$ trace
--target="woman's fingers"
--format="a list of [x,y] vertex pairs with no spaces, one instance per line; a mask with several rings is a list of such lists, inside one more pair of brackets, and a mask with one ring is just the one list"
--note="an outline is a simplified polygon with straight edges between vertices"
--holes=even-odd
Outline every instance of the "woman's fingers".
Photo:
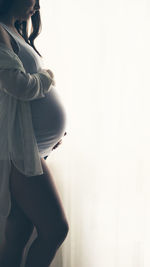
[[56,84],[55,80],[53,78],[52,83],[52,85],[55,86]]
[[47,69],[47,71],[53,79],[54,75],[53,72],[49,69]]
[[[62,139],[60,139],[56,145],[52,148],[52,150],[56,148],[62,143]],[[66,131],[64,134],[64,137],[67,133]]]
[[56,84],[55,80],[54,79],[54,75],[52,71],[48,69],[45,70],[49,73],[49,74],[52,80],[52,85],[55,86]]
[[54,149],[58,147],[62,142],[62,138],[61,140],[51,149]]

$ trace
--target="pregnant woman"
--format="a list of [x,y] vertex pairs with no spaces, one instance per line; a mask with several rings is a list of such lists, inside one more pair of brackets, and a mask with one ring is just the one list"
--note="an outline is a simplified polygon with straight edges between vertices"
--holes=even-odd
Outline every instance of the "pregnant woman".
[[[61,143],[61,138],[66,134],[65,129],[66,118],[64,109],[55,87],[54,75],[51,70],[42,69],[42,63],[41,56],[34,46],[34,40],[39,33],[40,25],[40,6],[38,0],[1,0],[0,3],[0,218],[6,218],[4,234],[4,239],[0,247],[0,267],[20,267],[24,249],[35,227],[37,231],[37,237],[30,246],[24,267],[49,267],[55,255],[57,250],[66,238],[69,228],[66,216],[51,173],[46,164],[45,159],[51,152],[55,148]],[[30,19],[33,33],[28,36],[28,29]]]

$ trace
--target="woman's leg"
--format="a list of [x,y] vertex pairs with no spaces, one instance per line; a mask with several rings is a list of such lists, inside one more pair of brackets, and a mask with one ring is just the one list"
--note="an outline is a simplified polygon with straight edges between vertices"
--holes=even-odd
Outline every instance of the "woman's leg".
[[44,174],[30,177],[25,176],[17,170],[12,163],[12,171],[10,177],[11,192],[19,207],[24,212],[27,217],[35,226],[37,230],[38,236],[33,242],[29,250],[25,267],[48,267],[52,261],[54,257],[57,250],[62,243],[66,237],[69,229],[66,217],[55,185],[51,174],[43,158],[41,161]]
[[0,247],[0,266],[3,267],[19,267],[21,263],[23,253],[25,246],[27,243],[33,231],[34,227],[33,223],[32,223],[20,208],[17,204],[15,200],[11,194],[11,209],[9,215],[6,220],[5,229],[5,238],[4,242]]

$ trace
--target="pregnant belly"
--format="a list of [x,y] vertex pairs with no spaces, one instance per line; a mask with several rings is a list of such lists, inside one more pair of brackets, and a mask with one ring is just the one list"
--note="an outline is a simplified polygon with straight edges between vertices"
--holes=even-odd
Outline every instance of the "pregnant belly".
[[44,98],[38,99],[31,101],[30,100],[32,118],[33,126],[35,134],[36,139],[38,144],[45,144],[47,147],[51,145],[52,146],[57,143],[64,134],[65,130],[66,120],[66,115],[65,110],[60,100],[60,98],[56,90],[56,88],[52,87],[50,91],[46,94]]

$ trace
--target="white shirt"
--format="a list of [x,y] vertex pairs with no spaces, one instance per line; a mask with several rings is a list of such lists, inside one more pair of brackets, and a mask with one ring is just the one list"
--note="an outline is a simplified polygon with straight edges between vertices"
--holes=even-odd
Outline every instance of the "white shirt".
[[[9,186],[9,177],[11,169],[11,160],[18,170],[27,176],[43,175],[43,171],[36,141],[32,124],[31,110],[30,109],[29,101],[38,98],[43,98],[47,92],[51,90],[51,85],[52,81],[47,71],[43,69],[36,73],[32,74],[26,73],[26,72],[21,61],[17,55],[3,44],[0,44],[0,221],[7,217],[10,211],[11,205]],[[1,231],[1,224],[0,226],[0,233]]]

